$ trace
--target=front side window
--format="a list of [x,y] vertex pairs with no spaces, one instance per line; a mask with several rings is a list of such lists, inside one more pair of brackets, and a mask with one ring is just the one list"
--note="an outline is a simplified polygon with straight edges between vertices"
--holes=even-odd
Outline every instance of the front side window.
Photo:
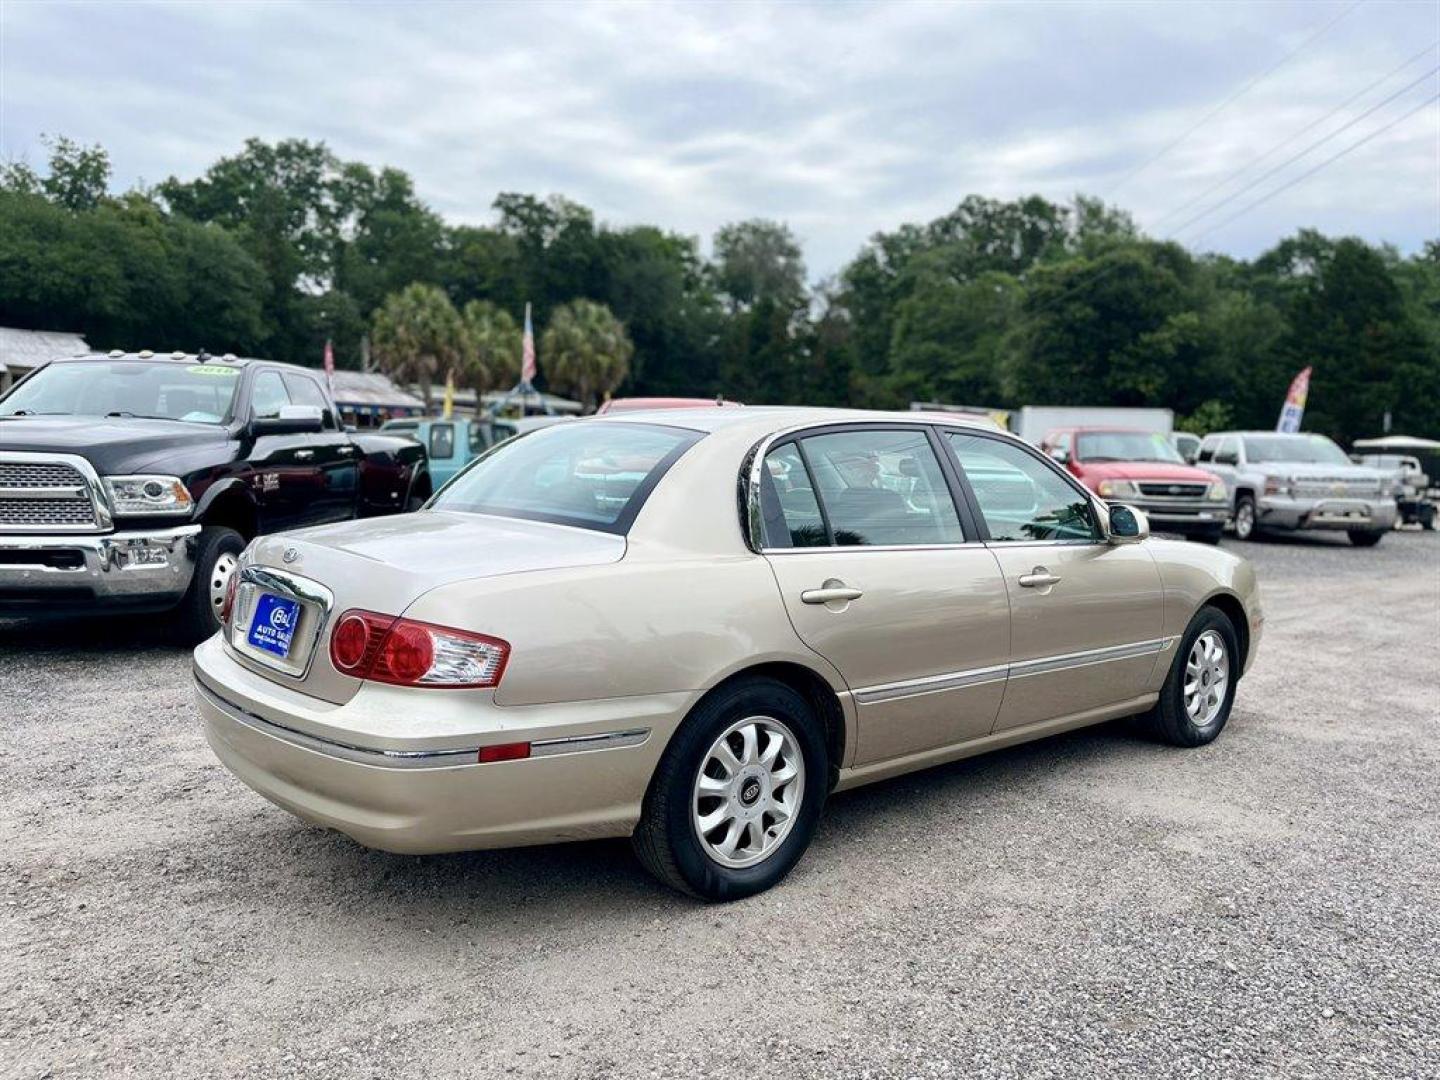
[[252,413],[254,418],[259,419],[279,418],[281,407],[292,403],[279,372],[270,369],[259,373],[256,377],[252,393]]
[[44,368],[16,387],[0,404],[0,416],[57,415],[106,416],[180,420],[185,422],[219,424],[229,415],[242,369],[224,364],[187,363],[170,361],[107,361],[59,362]]
[[943,473],[924,429],[900,430],[867,429],[811,436],[800,440],[804,456],[828,525],[830,542],[836,546],[871,546],[957,544],[965,541],[956,509]]
[[543,521],[616,533],[626,533],[650,492],[673,463],[704,434],[699,431],[657,425],[601,422],[582,422],[551,427],[499,444],[455,477],[436,497],[432,509]]
[[1021,448],[1001,440],[955,432],[946,434],[973,491],[992,541],[1096,541],[1099,537],[1091,504],[1085,496],[1046,465]]
[[321,408],[323,425],[326,430],[337,430],[338,427],[328,398],[314,379],[308,376],[288,372],[283,375],[283,380],[292,402],[296,404]]

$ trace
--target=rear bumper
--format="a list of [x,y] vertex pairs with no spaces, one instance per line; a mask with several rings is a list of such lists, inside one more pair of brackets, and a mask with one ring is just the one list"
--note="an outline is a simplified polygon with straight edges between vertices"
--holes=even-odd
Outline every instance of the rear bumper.
[[120,532],[98,536],[70,535],[0,535],[0,609],[101,609],[111,607],[171,607],[183,597],[193,576],[196,540],[201,528],[197,524],[162,530]]
[[1299,530],[1351,530],[1384,531],[1392,528],[1398,515],[1396,503],[1391,499],[1321,498],[1293,498],[1277,496],[1263,496],[1257,506],[1257,523],[1267,528]]
[[[224,765],[257,793],[306,821],[341,831],[369,847],[404,853],[432,853],[628,835],[639,820],[643,798],[661,753],[690,703],[688,694],[515,708],[495,706],[489,694],[363,687],[348,704],[334,705],[269,682],[230,659],[217,636],[196,649],[194,668],[197,701],[209,743]],[[406,696],[409,715],[402,738],[378,739],[373,732],[373,717],[395,709],[396,693]],[[530,741],[533,755],[527,759],[478,763],[478,747]],[[435,702],[433,714],[426,709],[427,696]],[[429,729],[422,737],[416,721]]]

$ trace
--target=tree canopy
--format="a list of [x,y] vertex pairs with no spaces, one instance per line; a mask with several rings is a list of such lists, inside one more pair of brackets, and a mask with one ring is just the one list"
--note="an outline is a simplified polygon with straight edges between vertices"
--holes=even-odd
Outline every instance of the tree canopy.
[[831,280],[809,281],[801,244],[785,223],[755,218],[723,225],[704,254],[700,239],[647,223],[613,227],[570,198],[511,192],[497,194],[489,223],[450,224],[426,205],[404,171],[339,159],[323,142],[252,139],[198,175],[112,196],[105,149],[54,137],[47,168],[0,166],[0,324],[84,332],[93,345],[244,352],[316,365],[329,338],[341,366],[358,367],[367,333],[377,358],[408,381],[439,381],[449,372],[478,390],[511,384],[519,371],[519,315],[530,301],[539,333],[541,382],[595,401],[606,393],[722,395],[747,402],[902,407],[916,399],[996,407],[1060,403],[1170,406],[1185,426],[1273,426],[1288,382],[1302,366],[1315,368],[1305,426],[1346,440],[1379,432],[1387,411],[1396,430],[1440,436],[1440,237],[1407,258],[1390,247],[1303,230],[1249,261],[1199,253],[1145,236],[1122,209],[1082,195],[1065,205],[1035,195],[1009,200],[964,195],[946,215],[875,234]]

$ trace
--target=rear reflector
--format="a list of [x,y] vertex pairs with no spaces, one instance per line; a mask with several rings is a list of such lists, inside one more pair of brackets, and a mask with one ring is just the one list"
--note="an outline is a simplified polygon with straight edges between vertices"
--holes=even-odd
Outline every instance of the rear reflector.
[[349,610],[340,617],[330,638],[330,658],[337,670],[358,678],[405,686],[445,688],[492,688],[498,685],[509,657],[510,646],[503,640],[472,632],[361,610]]
[[478,754],[478,762],[485,763],[525,759],[530,757],[531,745],[527,742],[480,747]]

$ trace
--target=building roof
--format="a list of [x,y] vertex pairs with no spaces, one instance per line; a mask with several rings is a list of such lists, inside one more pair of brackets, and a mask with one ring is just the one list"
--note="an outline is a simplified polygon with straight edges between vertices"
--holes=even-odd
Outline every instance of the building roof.
[[384,374],[377,372],[361,372],[336,369],[332,378],[332,393],[337,405],[342,408],[360,406],[424,410],[424,404],[420,398],[398,387]]
[[87,353],[89,349],[82,335],[70,332],[25,330],[5,327],[0,327],[0,367],[20,369],[31,369],[55,359]]

